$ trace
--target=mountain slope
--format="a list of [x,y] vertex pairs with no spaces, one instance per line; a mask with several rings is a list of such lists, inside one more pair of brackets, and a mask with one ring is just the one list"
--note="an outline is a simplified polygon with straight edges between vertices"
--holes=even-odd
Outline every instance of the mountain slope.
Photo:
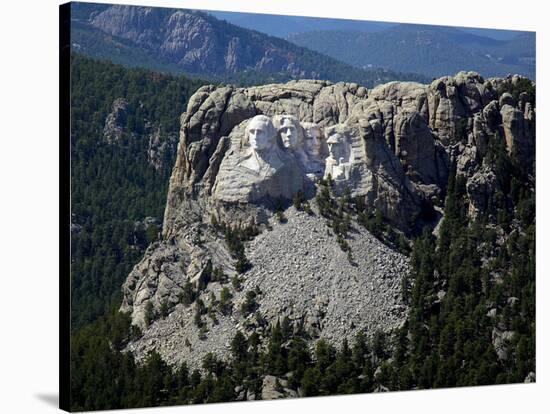
[[155,239],[162,216],[170,172],[175,156],[179,126],[178,116],[185,108],[186,101],[201,84],[197,81],[136,69],[130,69],[72,54],[71,60],[71,205],[72,209],[71,244],[72,251],[71,274],[71,306],[72,328],[76,330],[102,316],[120,301],[119,287],[148,244]]
[[478,72],[484,76],[505,76],[510,73],[517,73],[535,79],[535,48],[534,33],[525,33],[507,41],[497,40],[465,32],[455,28],[421,25],[400,25],[392,28],[374,33],[363,33],[355,31],[321,31],[301,33],[290,36],[288,40],[300,45],[326,54],[358,67],[383,67],[390,70],[401,71],[406,70],[436,77],[462,70],[470,70]]
[[[81,11],[73,29],[74,35],[73,47],[81,53],[130,65],[213,77],[225,81],[248,79],[259,81],[271,77],[267,80],[286,80],[294,78],[308,78],[355,82],[368,86],[391,80],[425,80],[421,75],[400,74],[384,70],[365,70],[348,65],[335,59],[293,44],[284,40],[233,25],[202,12],[197,11],[127,6],[112,6],[106,9],[90,12],[87,19],[81,18],[87,14]],[[72,7],[79,8],[78,3]]]
[[[270,221],[272,230],[264,231],[247,244],[246,255],[252,268],[241,276],[241,287],[232,290],[230,280],[210,280],[204,292],[197,291],[197,301],[203,301],[208,310],[199,322],[192,307],[181,302],[171,309],[168,317],[160,317],[145,330],[143,336],[130,344],[127,349],[139,360],[145,360],[150,351],[158,351],[169,365],[178,366],[185,362],[191,369],[200,368],[205,355],[211,352],[224,359],[230,355],[230,344],[238,325],[247,334],[255,332],[263,339],[269,335],[270,327],[286,316],[294,324],[301,325],[316,339],[322,338],[337,346],[345,336],[351,341],[359,332],[366,332],[370,338],[375,332],[387,331],[402,325],[406,317],[407,308],[401,298],[400,289],[409,269],[407,258],[386,245],[364,229],[357,221],[353,221],[349,245],[355,256],[351,262],[332,234],[327,234],[326,222],[314,205],[312,215],[291,207],[285,211],[285,222],[281,223],[274,216]],[[205,247],[216,249],[216,254],[225,258],[226,263],[232,261],[225,244],[205,232],[203,237]],[[232,311],[221,312],[220,300],[224,289],[231,294],[231,303],[224,305]],[[166,271],[171,264],[169,258],[163,262]],[[162,257],[157,254],[150,256],[154,262]],[[182,262],[187,258],[175,249],[173,253],[182,255]],[[177,276],[173,288],[177,292]],[[249,299],[252,291],[254,296],[253,302]],[[141,271],[142,265],[136,268],[135,272]],[[135,297],[144,296],[143,291]]]

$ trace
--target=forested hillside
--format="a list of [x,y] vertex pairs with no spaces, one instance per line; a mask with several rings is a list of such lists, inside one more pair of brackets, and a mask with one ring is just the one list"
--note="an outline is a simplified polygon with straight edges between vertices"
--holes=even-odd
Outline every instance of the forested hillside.
[[[76,329],[94,320],[109,310],[120,305],[120,286],[149,243],[157,237],[158,226],[162,221],[168,181],[174,160],[175,142],[168,143],[173,148],[163,152],[164,158],[157,169],[147,160],[151,137],[157,135],[160,141],[178,135],[180,114],[185,110],[188,99],[202,82],[138,69],[129,70],[118,65],[96,61],[74,54],[72,58],[71,73],[71,186],[72,208],[72,326]],[[126,121],[117,140],[113,143],[105,135],[105,123],[114,101],[120,97],[127,101]],[[147,216],[155,219],[143,222]]]
[[495,192],[490,201],[490,212],[476,221],[468,220],[465,182],[461,176],[450,176],[445,207],[445,217],[436,240],[428,231],[415,241],[411,256],[413,269],[411,282],[402,289],[411,307],[407,325],[395,335],[392,362],[383,366],[381,382],[390,389],[430,388],[523,382],[535,369],[535,204],[534,183],[525,170],[506,154],[502,139],[494,139],[486,161],[498,174],[501,191]]

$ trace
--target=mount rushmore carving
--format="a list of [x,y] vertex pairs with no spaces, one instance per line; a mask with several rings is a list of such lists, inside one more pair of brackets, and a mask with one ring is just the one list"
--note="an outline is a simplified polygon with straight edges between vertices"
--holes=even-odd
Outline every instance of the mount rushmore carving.
[[[521,163],[532,164],[534,159],[535,107],[522,95],[517,99],[497,91],[503,87],[520,82],[520,77],[484,79],[475,72],[461,72],[454,76],[441,77],[428,85],[411,82],[391,82],[369,90],[356,84],[306,80],[244,88],[229,86],[204,86],[193,95],[181,119],[182,127],[176,163],[171,177],[163,229],[164,237],[177,234],[179,228],[201,217],[206,221],[212,212],[231,220],[238,214],[260,220],[270,212],[252,208],[270,199],[291,199],[299,189],[311,196],[315,193],[315,181],[331,175],[336,193],[349,189],[353,197],[363,197],[367,206],[380,212],[388,222],[404,231],[411,230],[424,210],[443,206],[450,165],[455,161],[459,173],[470,179],[477,171],[467,167],[478,164],[487,151],[487,138],[498,134],[504,137],[508,151],[514,151]],[[248,144],[247,125],[257,116],[268,117],[270,125],[269,160]],[[474,214],[481,200],[473,180],[470,211]]]
[[[262,201],[266,199],[291,198],[299,191],[306,191],[322,178],[338,181],[349,180],[351,148],[350,136],[341,127],[338,131],[335,127],[326,128],[330,135],[329,140],[325,140],[324,128],[314,123],[301,124],[294,115],[278,115],[271,117],[264,115],[257,115],[238,126],[230,135],[232,148],[222,161],[212,192],[214,200],[242,203]],[[328,145],[328,157],[325,151]]]
[[[247,290],[260,286],[265,295],[258,299],[261,316],[271,323],[285,313],[319,328],[328,339],[352,336],[361,322],[372,330],[400,324],[404,314],[399,301],[399,278],[404,273],[405,259],[397,253],[386,252],[383,256],[372,258],[385,247],[365,233],[355,233],[350,240],[358,265],[353,267],[332,238],[326,235],[326,221],[318,214],[294,214],[290,207],[288,224],[272,226],[277,201],[290,201],[301,190],[309,200],[316,195],[320,179],[331,177],[331,193],[336,196],[349,192],[352,197],[361,198],[365,208],[380,214],[386,223],[406,234],[414,232],[419,223],[435,227],[442,212],[451,165],[465,178],[470,215],[486,212],[488,196],[498,190],[498,180],[483,162],[491,139],[504,139],[507,148],[528,169],[534,169],[535,107],[523,94],[517,98],[497,91],[520,81],[518,77],[485,80],[475,73],[462,72],[453,77],[444,77],[426,85],[410,82],[391,82],[369,90],[354,84],[306,80],[244,88],[229,86],[203,86],[192,96],[182,117],[177,159],[171,176],[164,218],[162,239],[152,244],[124,282],[122,310],[131,314],[132,322],[146,330],[144,337],[130,346],[142,357],[154,348],[170,361],[187,356],[198,359],[213,349],[223,355],[236,323],[229,317],[220,317],[219,325],[213,325],[206,341],[199,339],[188,309],[181,305],[180,296],[187,283],[195,283],[215,267],[230,276],[235,274],[234,260],[221,232],[211,222],[224,223],[232,228],[252,224],[271,231],[262,231],[246,248],[253,266],[245,274]],[[157,312],[162,308],[176,311],[148,328],[145,316],[148,308]],[[342,303],[360,303],[359,313],[343,318]],[[214,283],[203,294],[220,294],[221,285]],[[328,288],[335,299],[326,305],[322,296]],[[194,351],[176,346],[188,338]],[[235,301],[244,300],[243,292],[235,294]],[[353,279],[359,283],[346,290]],[[316,309],[322,308],[322,322]]]

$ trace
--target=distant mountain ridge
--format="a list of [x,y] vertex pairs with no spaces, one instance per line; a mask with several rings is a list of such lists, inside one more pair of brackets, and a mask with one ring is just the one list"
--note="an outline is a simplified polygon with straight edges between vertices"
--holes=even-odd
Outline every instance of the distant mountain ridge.
[[389,70],[400,71],[405,70],[423,74],[427,76],[438,77],[461,70],[469,70],[478,72],[484,76],[504,76],[515,73],[535,79],[535,34],[531,32],[524,32],[509,40],[499,40],[466,32],[456,28],[421,25],[408,25],[403,24],[378,32],[368,33],[356,31],[320,31],[300,33],[289,36],[288,40],[299,45],[321,52],[357,67],[382,67]]
[[199,75],[226,81],[242,80],[246,83],[289,80],[295,78],[305,78],[355,82],[368,86],[393,80],[409,80],[426,81],[425,77],[413,74],[400,74],[385,70],[366,70],[343,63],[335,59],[296,45],[285,40],[236,26],[199,11],[116,5],[105,7],[74,3],[75,17],[73,28],[73,50],[92,57],[107,59],[130,66],[144,66],[151,69]]
[[[277,37],[286,38],[292,34],[323,30],[357,31],[364,32],[377,32],[394,27],[401,23],[372,21],[368,20],[355,20],[340,18],[325,18],[305,16],[276,15],[268,14],[222,11],[208,11],[208,13],[218,18],[242,27],[259,31]],[[455,27],[463,32],[481,36],[496,40],[509,40],[524,32],[512,30],[463,27]]]
[[398,23],[368,21],[337,19],[300,16],[279,15],[252,13],[248,13],[217,11],[208,11],[209,14],[217,18],[239,26],[245,28],[254,30],[274,36],[286,39],[293,34],[321,30],[352,30],[364,32],[373,32],[380,31],[394,26]]

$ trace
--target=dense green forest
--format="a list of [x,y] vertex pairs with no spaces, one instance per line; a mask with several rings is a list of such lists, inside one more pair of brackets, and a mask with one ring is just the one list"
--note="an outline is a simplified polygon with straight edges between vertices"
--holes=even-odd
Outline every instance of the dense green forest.
[[[331,214],[330,205],[341,206],[342,211],[359,212],[353,217],[384,241],[411,257],[412,271],[402,286],[402,294],[411,309],[404,327],[388,333],[362,334],[335,347],[320,339],[311,350],[309,333],[301,326],[294,326],[286,319],[271,327],[266,347],[260,345],[259,336],[237,333],[231,343],[231,356],[225,361],[210,353],[202,362],[202,371],[190,369],[185,363],[173,370],[154,352],[141,364],[136,364],[131,354],[121,352],[126,344],[142,333],[130,324],[129,316],[118,312],[121,284],[148,244],[157,237],[158,224],[140,225],[146,216],[162,219],[168,179],[173,160],[169,158],[159,171],[147,162],[146,152],[151,126],[160,127],[163,134],[177,133],[179,116],[199,82],[110,64],[72,55],[72,186],[73,224],[79,225],[72,238],[72,268],[71,409],[84,410],[199,403],[261,398],[262,380],[267,374],[277,377],[277,390],[283,395],[310,396],[521,382],[535,369],[535,178],[507,153],[501,136],[493,137],[483,163],[498,176],[498,190],[492,193],[486,213],[474,221],[469,218],[465,179],[452,170],[447,187],[445,214],[437,238],[428,230],[408,241],[393,239],[379,217],[361,216],[361,202],[347,196],[337,199],[332,195],[330,182],[324,184],[317,201],[336,229],[347,226],[348,214]],[[103,127],[114,98],[123,97],[129,102],[128,127],[115,145],[103,140]]]
[[[179,129],[179,116],[186,108],[187,100],[202,83],[182,77],[169,76],[140,69],[127,69],[121,66],[93,60],[73,53],[71,66],[71,185],[73,231],[71,243],[71,261],[72,328],[77,329],[103,315],[112,307],[120,306],[120,286],[133,266],[141,257],[145,248],[155,237],[162,219],[169,177],[175,158],[175,151],[168,152],[161,168],[157,170],[148,162],[147,153],[150,135],[159,128],[161,139],[169,135],[177,136]],[[114,100],[121,97],[128,101],[128,113],[121,139],[115,143],[108,143],[103,136],[105,121]],[[157,224],[140,222],[146,217],[155,217]]]
[[[535,371],[535,196],[532,178],[507,155],[502,138],[493,138],[490,151],[485,160],[497,173],[502,191],[494,191],[487,213],[477,221],[468,220],[464,177],[450,175],[444,218],[437,240],[428,231],[415,240],[411,257],[413,270],[410,284],[404,286],[403,292],[410,305],[410,313],[405,328],[395,334],[393,360],[384,367],[384,377],[378,379],[390,389],[429,388],[523,382],[528,374]],[[500,339],[507,344],[503,347],[498,345]]]

